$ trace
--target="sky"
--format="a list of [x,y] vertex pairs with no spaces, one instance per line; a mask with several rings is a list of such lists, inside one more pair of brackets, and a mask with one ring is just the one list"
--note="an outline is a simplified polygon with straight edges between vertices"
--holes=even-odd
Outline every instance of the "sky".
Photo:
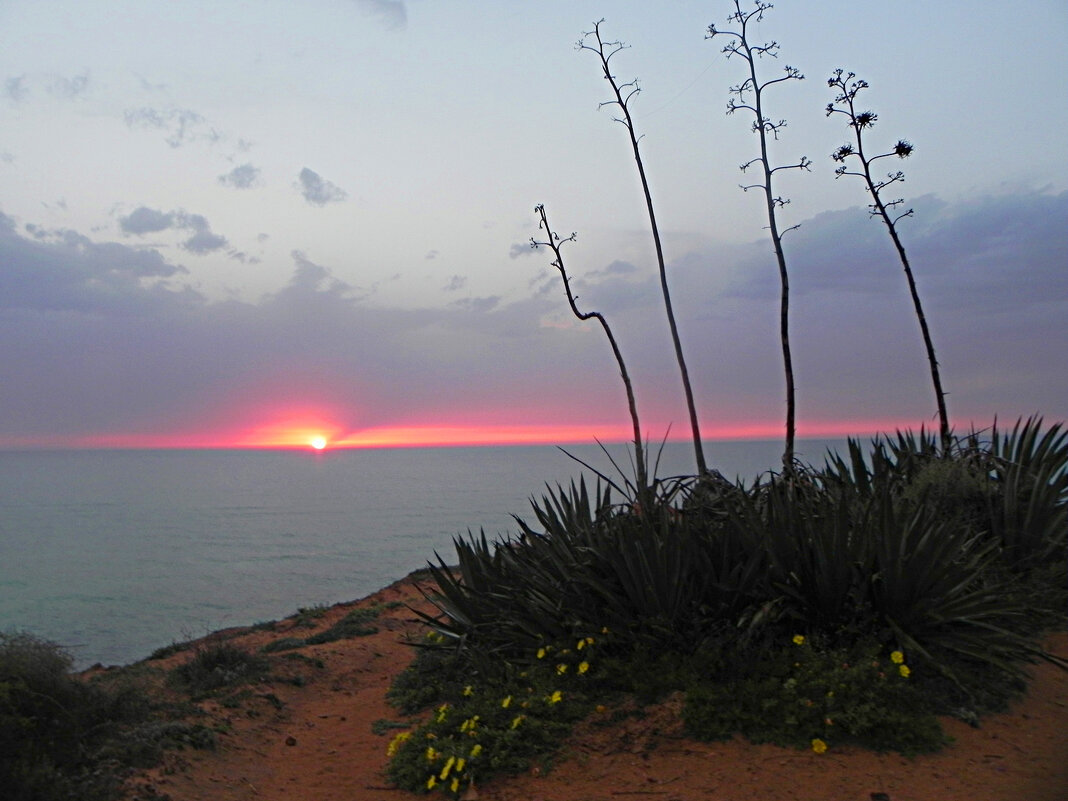
[[[744,67],[705,35],[710,22],[724,29],[732,2],[385,0],[184,0],[0,0],[0,448],[305,446],[319,436],[330,446],[584,442],[627,439],[631,428],[618,369],[600,327],[572,317],[548,250],[530,248],[540,202],[560,235],[578,234],[563,252],[582,311],[600,310],[613,328],[634,382],[643,431],[651,439],[689,437],[686,409],[664,312],[647,215],[625,129],[615,121],[596,57],[575,45],[601,18],[604,37],[628,44],[611,61],[618,78],[641,86],[631,105],[661,232],[673,300],[704,437],[773,438],[782,432],[786,401],[778,332],[778,279],[760,193],[741,191],[739,166],[758,155],[750,117],[724,112]],[[865,146],[888,150],[901,137],[916,145],[891,193],[915,213],[899,223],[931,329],[952,421],[959,432],[1038,413],[1050,421],[1068,419],[1068,105],[1068,8],[1062,0],[1036,0],[1020,8],[968,1],[782,0],[754,30],[756,39],[779,42],[779,56],[760,63],[762,80],[794,65],[806,79],[778,84],[765,93],[768,116],[788,121],[770,154],[776,165],[811,158],[812,170],[776,173],[785,236],[799,436],[857,435],[937,424],[930,373],[903,274],[882,223],[869,219],[861,181],[835,175],[831,152],[849,140],[843,117],[825,115],[833,69],[851,70],[871,84],[861,102],[879,114]]]

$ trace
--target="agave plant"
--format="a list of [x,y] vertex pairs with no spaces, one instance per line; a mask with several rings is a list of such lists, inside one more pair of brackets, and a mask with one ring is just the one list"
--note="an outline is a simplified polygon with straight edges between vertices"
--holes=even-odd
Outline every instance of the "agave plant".
[[1002,435],[995,425],[991,433],[989,448],[992,480],[997,489],[989,509],[990,533],[1003,545],[1009,562],[1022,568],[1033,567],[1056,559],[1063,562],[1068,531],[1068,433],[1061,424],[1055,424],[1043,433],[1041,418],[1032,417],[1024,421],[1019,419],[1009,435]]

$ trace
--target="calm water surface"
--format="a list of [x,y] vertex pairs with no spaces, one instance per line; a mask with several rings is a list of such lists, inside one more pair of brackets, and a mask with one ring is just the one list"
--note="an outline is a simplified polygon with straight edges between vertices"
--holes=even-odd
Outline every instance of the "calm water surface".
[[[25,629],[69,646],[79,665],[128,662],[145,656],[158,647],[220,628],[287,616],[299,607],[360,598],[426,564],[436,551],[451,562],[453,537],[482,529],[491,536],[515,533],[513,514],[528,516],[530,497],[581,474],[580,466],[552,446],[347,450],[320,453],[287,451],[92,451],[0,452],[0,630]],[[779,441],[707,443],[708,462],[730,477],[750,478],[776,465],[781,448]],[[692,472],[689,447],[671,443],[665,449],[660,476]],[[800,458],[819,463],[828,449],[842,446],[840,440],[799,441]],[[613,468],[596,446],[577,446],[569,450],[608,474]],[[612,447],[621,465],[627,465],[626,447]]]

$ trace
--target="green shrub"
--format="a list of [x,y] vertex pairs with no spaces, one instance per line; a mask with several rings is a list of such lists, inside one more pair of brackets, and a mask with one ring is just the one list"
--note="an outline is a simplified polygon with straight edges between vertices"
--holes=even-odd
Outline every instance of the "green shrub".
[[430,632],[424,643],[416,647],[415,657],[406,669],[395,677],[387,693],[387,698],[391,704],[405,714],[414,714],[444,699],[460,697],[462,689],[469,681],[469,661],[465,652],[457,648],[441,647],[442,637],[434,632]]
[[321,644],[354,637],[365,636],[377,633],[378,627],[369,624],[379,616],[379,610],[371,608],[352,610],[331,627],[306,639],[306,644]]
[[286,637],[268,643],[261,647],[261,652],[266,653],[270,653],[282,651],[288,651],[302,647],[306,644],[305,638],[291,637]]
[[101,801],[115,798],[121,785],[115,766],[138,764],[141,758],[139,749],[122,747],[123,737],[148,716],[149,705],[143,691],[131,685],[81,681],[70,674],[71,658],[60,646],[24,632],[0,633],[0,786],[9,801],[48,801],[73,798]]
[[807,638],[797,634],[793,642],[735,664],[727,676],[706,678],[688,689],[683,715],[688,733],[701,740],[723,740],[740,733],[753,742],[769,742],[784,746],[812,747],[819,751],[838,744],[854,744],[878,750],[895,750],[911,755],[940,749],[947,741],[935,716],[929,711],[924,696],[915,688],[916,677],[900,650],[884,656],[878,643],[864,642],[849,648],[821,649],[811,647]]
[[172,674],[178,682],[194,693],[207,693],[238,684],[254,681],[262,677],[267,670],[268,664],[266,660],[227,642],[212,642],[197,647],[193,657],[188,661],[174,668]]
[[[434,708],[424,723],[394,737],[388,748],[390,779],[400,788],[412,791],[439,791],[454,799],[475,780],[483,781],[495,775],[520,773],[528,769],[535,760],[549,760],[562,744],[573,723],[585,716],[592,708],[591,689],[598,684],[594,637],[590,637],[556,646],[548,645],[536,649],[522,669],[501,662],[496,673],[459,687]],[[450,649],[447,659],[462,659],[462,655]],[[425,669],[431,658],[422,656]],[[404,698],[403,691],[393,697]]]

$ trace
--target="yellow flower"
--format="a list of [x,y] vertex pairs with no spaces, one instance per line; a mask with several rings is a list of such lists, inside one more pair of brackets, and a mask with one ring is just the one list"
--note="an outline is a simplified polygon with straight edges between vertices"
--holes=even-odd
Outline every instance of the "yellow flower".
[[426,759],[430,762],[435,761],[439,755],[432,746],[427,748],[426,753],[425,751]]
[[595,640],[592,636],[589,636],[585,638],[585,644],[590,645],[594,644]]
[[563,674],[567,672],[568,666],[562,663],[556,666],[556,670],[558,674]]
[[474,730],[477,726],[480,717],[476,715],[466,720],[461,724],[460,731],[465,732],[469,731],[473,734]]
[[899,672],[902,677],[907,678],[910,676],[911,671],[907,665],[901,664],[899,667]]
[[587,672],[589,668],[589,662],[584,661],[579,664],[577,669],[579,674],[583,674]]
[[403,732],[396,735],[389,744],[387,751],[387,756],[391,757],[395,755],[401,745],[410,738],[412,732]]
[[512,696],[509,696],[502,700],[501,705],[502,708],[508,708],[510,705],[512,700]]
[[586,643],[585,639],[578,641],[576,647],[577,650],[581,650],[585,647]]
[[459,778],[455,776],[451,783],[450,788],[453,793],[458,792],[459,784]]
[[549,698],[549,703],[552,704],[559,703],[562,699],[562,694],[560,690],[555,690]]
[[545,657],[546,653],[546,649],[543,647],[538,649],[537,653],[537,657],[538,659],[542,659]]
[[436,776],[431,775],[427,782],[426,786],[428,790],[432,789],[436,786],[437,782]]
[[525,718],[525,715],[517,715],[513,720],[511,724],[511,729],[516,729],[522,723]]
[[826,752],[828,748],[827,744],[823,740],[816,738],[811,741],[811,746],[813,751],[817,754],[822,754]]
[[463,695],[466,696],[470,696],[474,693],[473,692],[472,686],[469,685],[464,688]]
[[456,773],[462,772],[464,768],[466,763],[465,759],[461,757],[457,762],[455,768]]
[[895,664],[902,664],[904,661],[904,654],[900,651],[896,650],[891,653],[890,657],[891,661]]
[[800,634],[795,634],[792,639],[793,643],[799,646],[804,644],[805,640],[804,636]]
[[477,743],[472,747],[470,754],[470,758],[477,758],[481,754],[482,750],[482,745]]
[[454,766],[456,762],[455,756],[450,756],[450,757],[443,768],[440,774],[440,779],[444,781],[448,776]]

